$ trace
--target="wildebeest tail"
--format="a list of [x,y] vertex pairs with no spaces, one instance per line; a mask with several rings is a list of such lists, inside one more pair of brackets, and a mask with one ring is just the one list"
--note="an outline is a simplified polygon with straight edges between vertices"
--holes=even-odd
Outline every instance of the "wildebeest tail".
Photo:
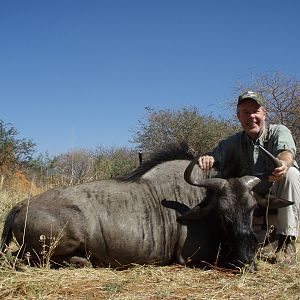
[[20,207],[17,204],[15,207],[10,210],[6,217],[2,234],[0,247],[0,251],[3,253],[12,240],[13,237],[12,226],[16,213],[18,213]]

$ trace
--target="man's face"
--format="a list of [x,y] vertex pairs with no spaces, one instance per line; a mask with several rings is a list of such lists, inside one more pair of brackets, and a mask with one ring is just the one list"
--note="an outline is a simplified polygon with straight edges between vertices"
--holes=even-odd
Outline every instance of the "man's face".
[[249,99],[245,99],[238,107],[238,111],[237,115],[242,127],[244,130],[253,140],[257,138],[265,124],[266,113],[265,109],[258,104],[253,100]]

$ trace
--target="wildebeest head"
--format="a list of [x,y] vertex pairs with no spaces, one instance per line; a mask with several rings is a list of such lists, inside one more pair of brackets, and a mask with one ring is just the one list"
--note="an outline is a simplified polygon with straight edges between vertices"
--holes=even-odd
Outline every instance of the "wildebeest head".
[[[197,164],[198,156],[186,168],[184,176],[186,181],[190,184],[208,189],[214,191],[213,196],[208,198],[205,202],[200,204],[178,217],[178,222],[183,223],[193,220],[199,220],[211,213],[215,215],[215,222],[214,226],[217,226],[218,237],[216,236],[220,243],[219,264],[229,267],[241,269],[248,266],[251,271],[256,269],[254,258],[256,253],[257,243],[255,235],[252,229],[253,212],[258,203],[256,198],[252,190],[261,180],[254,176],[244,176],[240,178],[231,178],[227,179],[219,178],[210,178],[204,179],[197,176],[197,172],[193,172],[194,166]],[[282,199],[276,199],[273,203],[272,207],[284,207],[293,203]],[[264,205],[268,204],[260,198],[260,204]]]

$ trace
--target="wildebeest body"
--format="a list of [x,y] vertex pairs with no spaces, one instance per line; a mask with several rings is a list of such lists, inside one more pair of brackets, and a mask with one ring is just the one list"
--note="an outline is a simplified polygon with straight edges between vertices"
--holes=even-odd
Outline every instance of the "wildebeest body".
[[[117,180],[106,180],[70,187],[54,189],[28,200],[17,206],[12,228],[19,244],[22,245],[25,220],[26,220],[25,237],[25,251],[29,251],[33,257],[37,253],[41,253],[43,244],[40,240],[40,236],[59,239],[59,243],[55,250],[53,259],[60,260],[59,256],[65,259],[69,256],[77,255],[88,257],[91,253],[91,259],[94,264],[116,266],[134,263],[146,264],[151,263],[168,264],[173,260],[180,235],[185,234],[181,225],[176,222],[176,215],[175,211],[167,209],[160,204],[163,199],[170,199],[184,202],[187,206],[192,207],[199,203],[207,190],[191,186],[184,182],[183,173],[189,161],[178,160],[164,163],[165,167],[160,166],[146,174],[144,179],[139,182],[124,182]],[[161,174],[160,168],[164,173],[167,167],[169,174]]]
[[123,179],[104,180],[70,187],[53,189],[18,204],[10,211],[6,219],[2,236],[1,250],[4,251],[14,235],[21,246],[21,253],[30,252],[31,258],[38,262],[46,252],[50,253],[53,262],[71,261],[73,257],[87,257],[94,265],[118,267],[133,263],[140,264],[168,264],[172,262],[196,264],[200,264],[204,262],[240,268],[247,264],[252,264],[255,253],[256,241],[251,226],[253,212],[257,203],[251,191],[259,179],[252,176],[228,179],[209,178],[221,174],[213,169],[208,173],[195,168],[189,173],[198,187],[185,182],[184,176],[194,163],[193,157],[185,147],[171,148],[159,154],[153,159],[145,163]]

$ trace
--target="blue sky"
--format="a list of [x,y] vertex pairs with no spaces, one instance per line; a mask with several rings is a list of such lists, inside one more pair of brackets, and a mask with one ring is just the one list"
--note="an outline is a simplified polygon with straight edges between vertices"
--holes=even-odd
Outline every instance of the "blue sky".
[[186,106],[198,107],[200,112],[225,115],[225,102],[233,97],[233,90],[237,83],[250,81],[252,75],[274,70],[282,72],[287,77],[300,79],[300,34],[300,2],[295,0],[217,0],[50,0],[0,0],[0,119],[15,126],[22,138],[31,139],[36,143],[37,153],[47,152],[51,155],[57,155],[75,148],[94,149],[98,146],[109,147],[136,146],[130,142],[140,120],[146,116],[145,107],[156,109],[180,109]]

